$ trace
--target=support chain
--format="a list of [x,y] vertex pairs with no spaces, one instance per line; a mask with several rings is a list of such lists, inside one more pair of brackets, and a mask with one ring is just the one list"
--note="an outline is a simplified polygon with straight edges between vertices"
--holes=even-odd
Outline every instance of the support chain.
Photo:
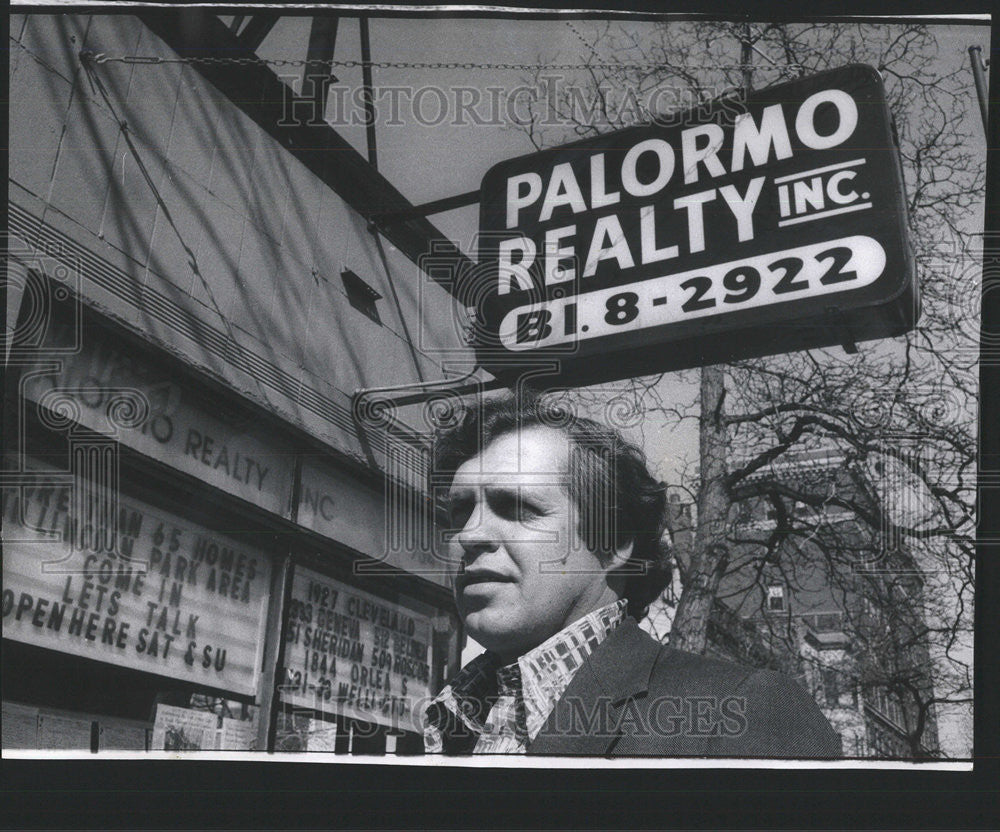
[[[380,61],[260,58],[256,56],[238,57],[214,56],[163,57],[159,56],[114,56],[101,52],[85,52],[81,54],[97,64],[114,63],[137,64],[192,64],[215,65],[261,65],[275,67],[303,67],[316,64],[326,67],[354,68],[367,66],[374,69],[491,70],[534,71],[557,70],[563,71],[597,69],[608,70],[632,69],[637,70],[697,70],[702,71],[706,69],[743,71],[745,66],[740,64],[706,67],[702,65],[678,65],[655,63],[598,62],[577,64],[440,62]],[[804,69],[803,64],[775,64],[775,68]]]

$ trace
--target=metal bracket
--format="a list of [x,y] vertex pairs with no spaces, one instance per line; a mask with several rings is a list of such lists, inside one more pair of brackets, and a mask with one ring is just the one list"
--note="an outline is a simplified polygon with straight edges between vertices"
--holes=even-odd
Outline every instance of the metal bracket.
[[374,468],[378,468],[369,438],[369,428],[380,426],[387,431],[400,430],[395,413],[396,408],[427,401],[437,395],[443,395],[449,398],[459,398],[476,392],[493,390],[509,386],[506,382],[495,379],[471,381],[479,365],[475,364],[461,377],[411,384],[373,388],[361,388],[355,391],[351,398],[351,413],[357,435],[369,465]]
[[858,353],[858,348],[853,335],[842,311],[836,307],[826,307],[825,314],[827,320],[827,324],[837,335],[842,347],[847,354],[853,355]]
[[377,223],[389,223],[422,217],[476,204],[480,199],[481,190],[477,190],[436,200],[403,210],[371,215],[370,220]]

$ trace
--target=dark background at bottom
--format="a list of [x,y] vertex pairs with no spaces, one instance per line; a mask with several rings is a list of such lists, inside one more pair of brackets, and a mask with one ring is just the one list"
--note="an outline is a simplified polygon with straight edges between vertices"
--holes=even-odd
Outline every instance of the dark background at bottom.
[[770,828],[789,825],[810,828],[995,828],[1000,817],[996,760],[981,762],[976,773],[845,771],[828,772],[719,770],[541,770],[315,764],[163,762],[28,762],[3,765],[5,828],[322,828],[664,828]]

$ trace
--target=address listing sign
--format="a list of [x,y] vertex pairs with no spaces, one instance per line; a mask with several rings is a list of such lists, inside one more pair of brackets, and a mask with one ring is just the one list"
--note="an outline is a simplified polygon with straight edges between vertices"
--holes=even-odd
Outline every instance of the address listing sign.
[[285,641],[285,680],[279,691],[284,702],[332,714],[339,714],[393,728],[421,731],[420,713],[430,697],[433,627],[431,617],[405,604],[382,599],[299,566],[293,579]]
[[555,358],[566,381],[590,383],[729,360],[899,335],[912,328],[920,311],[907,235],[907,219],[899,154],[880,75],[868,65],[852,65],[753,93],[744,101],[724,100],[711,107],[502,162],[486,173],[481,188],[480,263],[465,296],[477,298],[476,347],[483,366],[502,377]]

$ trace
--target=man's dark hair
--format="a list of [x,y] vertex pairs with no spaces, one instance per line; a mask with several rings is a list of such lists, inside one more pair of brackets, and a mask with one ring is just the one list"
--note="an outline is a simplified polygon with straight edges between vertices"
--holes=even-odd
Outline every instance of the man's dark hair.
[[625,439],[618,431],[587,418],[576,416],[567,405],[548,403],[539,396],[522,393],[520,397],[509,394],[482,400],[479,406],[468,407],[456,426],[438,432],[434,446],[433,485],[447,487],[458,468],[501,436],[535,426],[557,429],[570,438],[571,448],[567,486],[579,513],[579,535],[591,550],[611,556],[613,551],[632,541],[633,549],[625,569],[625,596],[630,614],[639,619],[670,581],[670,562],[663,536],[666,525],[666,486],[650,475],[643,451]]

